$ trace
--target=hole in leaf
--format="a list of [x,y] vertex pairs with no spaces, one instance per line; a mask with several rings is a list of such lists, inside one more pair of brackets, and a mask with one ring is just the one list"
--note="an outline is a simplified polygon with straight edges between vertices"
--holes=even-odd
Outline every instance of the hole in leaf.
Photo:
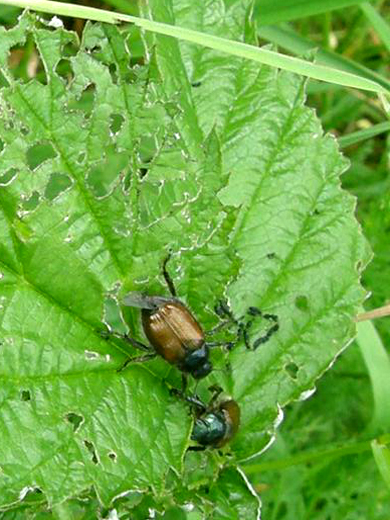
[[20,395],[21,402],[22,401],[30,401],[31,399],[31,395],[29,390],[21,390]]
[[42,494],[42,492],[38,487],[34,486],[26,486],[20,490],[19,493],[19,499],[20,501],[24,500],[27,495],[29,495],[30,498],[32,496],[30,495],[41,494]]
[[316,216],[320,214],[320,211],[318,209],[314,209],[313,214],[314,215]]
[[68,175],[64,174],[57,173],[53,173],[50,178],[46,186],[44,195],[46,199],[52,201],[57,197],[63,192],[67,190],[72,184],[72,180]]
[[[91,53],[98,53],[102,52],[102,49],[100,45],[96,44],[94,46],[89,49]],[[87,44],[86,46],[86,50],[88,48]]]
[[298,309],[304,312],[308,311],[309,306],[308,305],[308,301],[307,297],[303,295],[300,295],[295,298],[295,304]]
[[86,153],[85,152],[81,152],[78,156],[77,158],[77,162],[81,164],[82,163],[83,163],[86,157]]
[[111,116],[110,129],[113,134],[116,134],[120,130],[122,126],[124,121],[124,117],[120,114],[112,114]]
[[273,259],[277,256],[276,255],[274,252],[270,252],[272,253],[269,253],[266,255],[268,259]]
[[60,77],[65,79],[67,84],[69,84],[72,80],[74,76],[73,71],[70,60],[65,58],[63,58],[59,60],[55,69],[55,73]]
[[38,192],[34,191],[29,198],[22,202],[22,208],[26,211],[31,211],[35,210],[38,205],[40,200],[40,196]]
[[94,464],[98,464],[99,462],[95,448],[93,443],[87,440],[84,440],[84,444],[88,450],[91,454],[91,459]]
[[296,379],[297,378],[297,374],[299,370],[299,368],[297,364],[293,362],[292,362],[285,364],[284,368],[287,373],[292,379]]
[[201,81],[195,81],[191,83],[191,86],[195,88],[200,87],[202,83]]
[[114,452],[112,451],[108,453],[108,457],[115,462],[117,461],[117,454]]
[[26,154],[28,165],[32,171],[45,161],[53,158],[57,155],[50,143],[46,142],[42,142],[32,146],[29,148]]
[[68,42],[67,44],[63,46],[62,51],[62,55],[66,57],[73,57],[77,55],[78,50],[77,46],[73,43],[72,42]]
[[[125,84],[130,84],[135,83],[142,80],[143,76],[142,77],[142,73],[146,69],[142,69],[137,63],[137,59],[130,58],[130,61],[128,65],[132,68],[128,68],[126,72],[122,67],[121,72],[122,77],[123,75],[123,81],[127,83]],[[129,46],[129,42],[127,42],[128,48],[132,48],[130,47]]]
[[28,34],[25,45],[17,45],[11,48],[8,57],[8,64],[10,69],[15,77],[25,83],[29,82],[33,78],[43,84],[47,85],[47,77],[38,51],[35,45],[35,43],[31,35]]
[[99,354],[96,352],[85,350],[84,352],[86,360],[95,360],[100,358]]
[[95,84],[91,83],[84,89],[79,98],[74,100],[70,101],[68,105],[70,110],[79,110],[84,112],[88,117],[92,111],[94,102],[96,88]]
[[10,168],[6,173],[0,176],[0,186],[6,186],[10,184],[16,177],[18,173],[18,170],[14,168]]
[[29,130],[27,127],[21,126],[20,129],[21,134],[25,136],[29,134],[30,131]]
[[109,72],[111,76],[112,82],[115,84],[119,83],[118,82],[118,78],[116,66],[115,64],[111,63],[109,66]]
[[66,420],[72,425],[74,433],[75,432],[77,431],[84,420],[83,416],[80,415],[72,412],[70,412],[65,415]]
[[120,173],[126,166],[128,162],[128,157],[126,153],[118,153],[114,147],[110,147],[106,149],[106,159],[91,169],[87,176],[87,182],[96,197],[100,198],[108,195],[113,188],[115,182],[118,178]]
[[3,151],[4,147],[4,140],[3,142],[0,138],[0,153]]

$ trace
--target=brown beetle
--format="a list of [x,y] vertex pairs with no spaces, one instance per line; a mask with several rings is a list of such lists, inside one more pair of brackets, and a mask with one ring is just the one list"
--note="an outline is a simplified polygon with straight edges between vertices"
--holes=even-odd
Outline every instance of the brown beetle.
[[172,297],[150,296],[137,292],[128,293],[123,300],[124,305],[141,309],[143,330],[153,349],[133,338],[127,335],[121,336],[134,347],[147,352],[145,356],[137,358],[131,358],[122,366],[121,371],[129,363],[133,361],[144,361],[153,357],[157,354],[164,358],[167,362],[175,366],[185,374],[187,373],[198,379],[205,377],[212,371],[212,365],[209,359],[209,349],[213,347],[224,346],[229,349],[234,346],[234,342],[206,341],[206,334],[211,335],[220,330],[228,324],[234,324],[237,328],[237,340],[243,339],[248,349],[254,349],[261,343],[265,342],[279,328],[277,316],[269,314],[264,314],[256,308],[252,307],[248,309],[249,316],[261,316],[274,323],[265,335],[255,341],[253,348],[249,344],[248,331],[254,320],[250,320],[245,323],[235,319],[226,302],[220,302],[215,308],[216,313],[224,320],[212,330],[205,333],[196,319],[185,304],[176,298],[176,291],[172,280],[167,272],[166,265],[170,257],[168,255],[163,264],[163,275],[171,293]]
[[[185,305],[176,298],[167,298],[156,296],[148,296],[137,293],[130,293],[124,298],[123,303],[128,306],[141,308],[142,322],[144,332],[155,352],[171,364],[177,366],[182,372],[191,374],[194,378],[199,379],[204,377],[210,373],[212,366],[209,360],[209,346],[216,346],[215,342],[209,345],[205,340],[205,335],[200,325]],[[135,347],[150,352],[150,348],[129,336],[124,338]],[[152,353],[145,358],[148,359],[156,354]]]

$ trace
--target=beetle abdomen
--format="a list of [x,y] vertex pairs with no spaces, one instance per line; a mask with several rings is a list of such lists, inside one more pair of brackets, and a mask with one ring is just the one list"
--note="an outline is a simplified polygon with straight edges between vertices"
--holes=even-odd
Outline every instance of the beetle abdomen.
[[155,311],[144,309],[142,311],[142,320],[145,333],[148,339],[158,354],[171,364],[182,365],[188,352],[199,349],[204,343],[204,334],[200,326],[193,316],[181,302],[177,301],[173,301],[164,304]]
[[224,438],[217,444],[217,447],[221,447],[231,440],[236,434],[239,428],[240,424],[240,409],[237,403],[232,399],[220,403],[220,410],[224,413],[226,420],[227,427]]

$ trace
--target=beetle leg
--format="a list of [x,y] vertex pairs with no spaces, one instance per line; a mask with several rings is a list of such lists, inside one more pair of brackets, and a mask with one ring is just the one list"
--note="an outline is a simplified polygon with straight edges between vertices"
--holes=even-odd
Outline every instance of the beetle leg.
[[268,341],[274,333],[276,333],[279,329],[279,324],[275,323],[265,334],[256,340],[255,341],[253,345],[253,350],[257,349],[259,345]]
[[185,401],[196,408],[197,408],[199,413],[203,413],[207,410],[207,406],[203,403],[197,395],[186,396],[183,392],[175,388],[171,388],[170,390],[170,394],[176,397]]
[[213,384],[208,387],[208,390],[211,392],[220,394],[223,390],[218,384]]
[[109,341],[110,337],[114,337],[125,341],[129,343],[135,348],[136,348],[145,352],[150,352],[151,348],[141,342],[138,341],[131,337],[127,334],[123,334],[115,332],[107,331],[100,331],[100,336],[104,339]]
[[255,350],[262,344],[267,342],[271,337],[275,333],[279,330],[279,325],[278,316],[274,314],[264,313],[259,309],[255,307],[249,307],[248,314],[252,316],[259,316],[263,318],[272,323],[273,323],[263,336],[255,340],[252,347],[250,346],[249,341],[248,331],[252,325],[253,321],[251,320],[247,322],[243,329],[243,333],[245,344],[248,349]]
[[237,327],[237,340],[234,342],[230,342],[220,343],[223,344],[230,350],[234,345],[239,340],[244,337],[244,330],[245,326],[241,321],[243,318],[236,319],[233,314],[226,300],[222,299],[215,305],[214,310],[220,318],[226,318],[222,322],[215,327],[209,331],[204,334],[208,335],[212,335],[218,332],[226,326],[233,324]]
[[152,350],[148,346],[126,334],[122,335],[117,335],[118,338],[118,336],[125,340],[126,342],[130,343],[133,347],[145,352],[149,352]]
[[210,336],[215,334],[221,330],[223,328],[228,325],[232,323],[232,322],[229,318],[228,320],[224,320],[224,321],[220,323],[212,329],[208,331],[205,332],[206,335]]
[[142,363],[150,360],[156,357],[156,353],[150,353],[148,354],[143,355],[145,356],[130,357],[117,369],[117,373],[122,371],[131,363]]
[[[233,323],[237,326],[237,342],[243,340],[247,349],[250,350],[255,350],[262,344],[268,341],[274,333],[278,331],[279,327],[278,316],[274,314],[264,313],[256,307],[252,306],[248,308],[247,315],[255,317],[259,316],[272,323],[269,329],[260,337],[254,341],[253,345],[250,344],[249,331],[253,324],[253,320],[251,319],[245,323],[242,321],[244,317],[237,319],[235,318],[230,309],[226,300],[220,300],[214,308],[218,316],[227,318],[224,321],[206,334],[213,334],[221,329],[228,324]],[[229,350],[233,348],[234,344],[233,342],[227,342],[223,343],[214,342],[207,345],[211,347],[224,345]]]
[[171,257],[171,252],[169,252],[169,253],[163,262],[162,269],[163,275],[168,287],[170,292],[173,297],[176,297],[176,290],[173,282],[166,268],[167,264]]
[[207,446],[189,446],[187,449],[187,451],[205,451],[207,448]]
[[251,305],[248,309],[247,313],[253,316],[262,316],[263,314],[261,310],[256,307],[252,306]]
[[110,330],[100,330],[98,332],[101,338],[107,341],[111,339],[112,337],[124,340],[124,335]]
[[213,392],[213,394],[208,404],[206,410],[206,414],[214,409],[214,405],[219,396],[223,391],[223,389],[218,385],[211,385],[208,389],[209,389],[209,391]]
[[207,409],[206,405],[200,400],[198,396],[194,395],[195,396],[185,396],[183,397],[185,401],[186,401],[197,409],[199,414],[203,414]]
[[244,339],[244,342],[247,349],[251,350],[252,348],[249,341],[249,337],[248,332],[250,328],[252,325],[253,321],[252,320],[248,322],[245,325],[241,324],[241,329],[240,331]]
[[206,343],[207,347],[211,348],[218,347],[222,346],[228,350],[230,350],[234,347],[235,343],[236,342],[229,342],[217,341],[215,342],[208,342]]
[[231,321],[236,322],[236,321],[232,313],[228,304],[227,300],[223,299],[222,299],[217,302],[217,303],[214,308],[214,310],[218,316],[223,317],[228,317]]

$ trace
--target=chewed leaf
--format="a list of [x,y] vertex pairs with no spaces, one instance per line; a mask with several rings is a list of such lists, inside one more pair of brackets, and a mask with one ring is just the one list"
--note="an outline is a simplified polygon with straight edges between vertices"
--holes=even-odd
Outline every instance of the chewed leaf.
[[[305,82],[297,77],[183,42],[177,43],[155,34],[150,42],[157,47],[156,57],[168,96],[173,83],[167,82],[173,66],[166,57],[175,53],[183,58],[198,122],[206,134],[212,127],[221,138],[221,174],[229,175],[228,184],[217,195],[226,208],[236,208],[235,220],[230,240],[240,261],[239,274],[226,290],[234,315],[243,316],[251,306],[278,317],[279,331],[250,353],[244,347],[233,349],[229,357],[231,372],[227,373],[223,385],[242,406],[242,426],[233,447],[242,459],[251,456],[272,440],[276,426],[282,418],[282,407],[292,400],[306,398],[314,392],[316,379],[330,366],[356,333],[352,320],[365,293],[359,285],[360,274],[371,254],[354,217],[355,199],[341,189],[340,176],[349,165],[339,152],[335,139],[324,134],[313,111],[305,106]],[[179,25],[252,43],[254,27],[240,25],[245,11],[250,9],[252,2],[219,2],[211,11],[206,5],[198,9],[190,9],[188,0],[176,0],[172,11],[161,1],[150,1],[143,11],[160,21]],[[267,320],[257,319],[253,325],[254,341],[267,333]],[[224,269],[224,263],[220,262],[212,270]],[[196,88],[190,86],[196,80]],[[183,132],[186,122],[183,116]]]
[[[119,338],[106,339],[101,331],[114,321],[143,341],[138,308],[152,304],[147,296],[170,297],[161,272],[164,259],[171,254],[167,267],[180,299],[184,300],[206,331],[220,321],[213,309],[219,300],[227,297],[235,319],[252,320],[249,341],[259,348],[248,351],[240,341],[230,353],[212,352],[217,370],[196,387],[205,394],[212,381],[219,384],[241,405],[241,427],[230,449],[240,459],[256,454],[271,440],[283,406],[292,400],[308,396],[316,381],[353,337],[352,317],[364,297],[358,278],[368,255],[353,213],[355,201],[340,189],[339,177],[346,166],[333,139],[323,135],[314,113],[304,106],[304,84],[295,77],[200,49],[158,36],[150,45],[150,63],[130,69],[130,54],[122,28],[87,24],[80,44],[72,32],[47,26],[25,13],[15,28],[0,33],[0,67],[7,84],[0,89],[0,137],[2,144],[0,169],[0,361],[2,369],[0,436],[0,507],[16,501],[24,489],[40,489],[51,503],[60,502],[92,486],[104,506],[120,495],[150,491],[164,497],[171,474],[180,475],[193,424],[186,405],[168,392],[180,379],[178,370],[159,359],[118,371],[128,355],[138,355]],[[232,38],[252,41],[252,29],[243,21],[251,3],[235,0],[196,7],[192,1],[149,1],[150,15],[162,21],[175,13],[177,23],[196,26],[206,19],[205,30],[224,31]],[[223,501],[224,517],[257,515],[258,499],[249,500],[247,509],[228,501],[237,493],[245,499],[251,493],[233,468],[221,474],[221,489],[213,488],[212,499]],[[34,43],[42,76],[25,82],[16,79],[8,66],[11,49],[29,39]],[[272,315],[280,328],[263,342],[270,324],[265,315]]]

